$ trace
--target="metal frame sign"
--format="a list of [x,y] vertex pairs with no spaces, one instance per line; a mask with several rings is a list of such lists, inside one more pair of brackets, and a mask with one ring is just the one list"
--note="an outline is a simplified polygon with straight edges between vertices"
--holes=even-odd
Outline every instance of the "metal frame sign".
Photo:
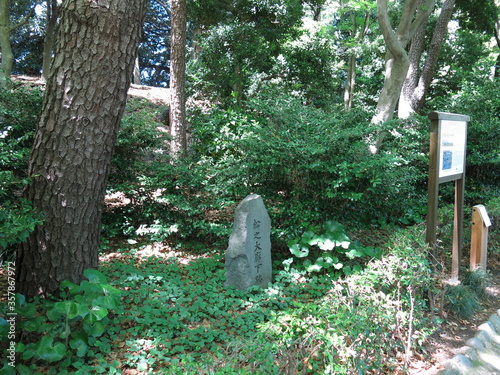
[[439,151],[438,155],[439,159],[439,174],[438,176],[440,180],[446,178],[447,181],[453,180],[461,178],[464,171],[466,142],[467,134],[467,122],[465,121],[441,120],[439,126],[438,145]]

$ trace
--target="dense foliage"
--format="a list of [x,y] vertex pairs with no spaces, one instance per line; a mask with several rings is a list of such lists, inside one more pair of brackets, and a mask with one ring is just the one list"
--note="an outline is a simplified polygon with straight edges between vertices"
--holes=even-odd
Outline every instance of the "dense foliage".
[[[440,322],[444,312],[466,319],[478,310],[488,276],[483,272],[465,272],[459,287],[443,283],[450,260],[453,184],[443,184],[440,189],[439,237],[440,257],[434,265],[429,264],[423,230],[427,200],[429,110],[469,114],[466,175],[466,206],[485,204],[494,223],[490,230],[490,254],[500,255],[500,81],[492,75],[498,48],[490,43],[495,23],[495,4],[489,0],[459,1],[423,110],[406,119],[395,119],[376,126],[369,124],[383,80],[384,47],[372,1],[278,0],[189,0],[188,112],[190,143],[186,157],[174,158],[169,154],[170,136],[165,119],[166,107],[130,97],[116,145],[103,216],[101,270],[86,270],[87,280],[78,285],[65,281],[57,297],[29,300],[17,295],[19,370],[25,373],[121,373],[130,370],[146,373],[280,374],[284,373],[335,374],[405,372],[411,357]],[[0,256],[3,261],[15,259],[15,249],[43,219],[21,195],[28,182],[27,164],[43,92],[14,82],[0,89]],[[235,206],[250,192],[262,195],[272,221],[273,283],[266,289],[235,290],[224,286],[223,252],[230,234]],[[140,58],[143,82],[165,86],[168,81],[170,17],[168,1],[154,0],[148,13]],[[16,55],[15,73],[32,73],[40,68],[44,22],[40,14],[11,37]],[[345,104],[346,81],[352,67],[355,80],[352,105]],[[18,19],[33,2],[25,1],[13,5],[12,17]],[[396,20],[400,15],[403,2],[395,1],[389,15]],[[388,135],[375,155],[370,148],[382,133]],[[438,15],[433,15],[427,28],[426,46]],[[0,319],[0,337],[6,338],[7,321]],[[467,227],[463,238],[471,237]]]
[[38,89],[26,88],[21,86],[11,90],[0,89],[0,258],[2,262],[6,260],[13,260],[15,245],[25,240],[37,224],[41,223],[41,216],[33,211],[29,202],[20,197],[22,189],[29,181],[27,174],[27,160],[29,153],[42,97],[41,93]]

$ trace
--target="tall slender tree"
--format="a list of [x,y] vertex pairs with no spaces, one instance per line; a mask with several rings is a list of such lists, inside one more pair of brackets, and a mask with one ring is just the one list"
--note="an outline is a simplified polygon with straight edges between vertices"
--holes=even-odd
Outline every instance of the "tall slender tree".
[[365,38],[370,31],[371,27],[375,23],[374,16],[376,12],[376,5],[370,2],[365,2],[339,1],[340,8],[339,10],[349,22],[349,27],[343,27],[348,31],[347,45],[348,49],[347,72],[347,76],[344,91],[344,102],[346,109],[352,108],[353,104],[356,81],[357,61],[359,59],[361,47],[366,42]]
[[59,17],[59,6],[57,0],[46,0],[46,20],[45,29],[44,48],[43,52],[42,73],[42,77],[47,81],[51,64],[52,53],[54,45],[55,40],[56,28],[58,23]]
[[14,55],[12,51],[11,41],[10,39],[12,31],[27,24],[34,14],[34,6],[30,8],[24,16],[14,23],[11,22],[10,12],[11,6],[11,0],[0,0],[0,49],[1,53],[0,76],[0,85],[5,85],[5,78],[10,78],[14,59]]
[[170,92],[171,96],[170,103],[170,126],[172,139],[171,146],[171,154],[177,156],[186,151],[187,147],[185,111],[185,104],[186,100],[185,91],[186,61],[186,0],[172,0],[171,10],[172,16],[171,52],[170,83]]
[[124,110],[133,69],[147,0],[66,0],[61,7],[61,18],[55,46],[53,63],[46,87],[46,92],[30,158],[28,171],[33,181],[26,191],[27,198],[31,200],[34,207],[44,215],[44,223],[38,226],[18,251],[16,276],[18,292],[28,296],[46,295],[57,291],[61,282],[66,279],[76,283],[82,281],[84,269],[97,267],[102,208],[112,155],[121,117]]

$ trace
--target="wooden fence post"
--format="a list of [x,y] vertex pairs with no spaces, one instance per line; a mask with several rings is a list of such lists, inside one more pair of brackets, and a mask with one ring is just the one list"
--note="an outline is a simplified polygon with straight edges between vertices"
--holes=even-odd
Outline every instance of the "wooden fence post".
[[472,218],[472,231],[471,240],[470,263],[470,269],[473,270],[477,268],[480,268],[486,271],[487,255],[488,227],[491,226],[491,222],[484,205],[477,205],[473,207]]

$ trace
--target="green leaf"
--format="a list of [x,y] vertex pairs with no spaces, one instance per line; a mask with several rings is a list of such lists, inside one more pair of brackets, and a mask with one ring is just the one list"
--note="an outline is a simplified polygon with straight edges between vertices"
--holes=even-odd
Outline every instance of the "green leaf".
[[340,233],[344,233],[344,226],[338,222],[329,220],[324,223],[324,228],[327,234]]
[[302,236],[301,242],[302,244],[315,245],[318,241],[318,237],[314,232],[310,231],[306,231]]
[[29,303],[25,304],[23,303],[21,304],[16,304],[17,307],[16,312],[26,318],[31,318],[35,316],[37,312],[35,304]]
[[93,284],[107,284],[107,280],[105,276],[100,272],[96,270],[92,269],[88,269],[84,271],[84,275],[88,278],[89,282]]
[[343,268],[343,273],[347,276],[351,275],[352,274],[352,270],[350,266],[347,266]]
[[16,364],[16,370],[18,375],[32,375],[33,373],[33,372],[28,366],[21,364]]
[[88,350],[88,346],[86,342],[83,340],[79,338],[77,339],[71,339],[69,343],[71,348],[77,350],[77,353],[76,353],[78,357],[84,357]]
[[302,247],[298,244],[297,244],[290,246],[290,252],[295,256],[299,258],[301,258],[305,257],[309,255],[309,249],[306,247]]
[[365,253],[356,249],[353,249],[345,253],[346,255],[349,259],[353,259],[358,257],[362,257],[366,254]]
[[94,306],[90,309],[90,313],[88,317],[87,316],[88,321],[92,322],[95,321],[99,321],[106,317],[108,313],[108,310],[104,307],[98,306]]
[[61,284],[62,287],[68,288],[70,294],[74,295],[80,293],[81,290],[80,286],[77,285],[73,283],[68,280],[64,280]]
[[98,337],[102,335],[105,331],[105,328],[101,321],[94,321],[96,322],[86,323],[83,326],[85,332],[90,336],[94,337]]
[[113,295],[106,295],[100,297],[95,300],[95,303],[100,306],[113,310],[118,308],[120,304],[118,298]]
[[306,270],[309,272],[320,272],[323,267],[321,265],[317,264],[312,264],[308,266],[306,266]]
[[35,347],[36,352],[40,358],[49,362],[56,362],[62,359],[66,352],[66,347],[63,343],[59,342],[54,343],[54,339],[48,336],[44,336],[37,344]]
[[78,316],[79,316],[79,314],[78,310],[79,304],[75,302],[71,301],[63,301],[55,303],[54,307],[56,311],[66,316],[67,316],[68,319],[72,319]]
[[46,314],[47,318],[52,321],[56,321],[61,319],[63,315],[53,307],[54,308],[49,309]]
[[37,316],[27,320],[23,323],[21,323],[22,325],[22,329],[28,332],[36,332],[46,321],[46,320],[45,316]]
[[28,360],[34,357],[36,354],[35,349],[34,351],[35,344],[32,343],[27,345],[26,346],[22,352],[20,352],[20,358],[24,360]]

